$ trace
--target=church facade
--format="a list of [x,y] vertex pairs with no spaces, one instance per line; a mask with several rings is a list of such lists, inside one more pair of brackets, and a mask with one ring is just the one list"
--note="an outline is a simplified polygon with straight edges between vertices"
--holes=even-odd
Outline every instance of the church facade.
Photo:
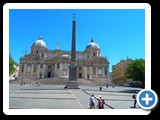
[[[59,77],[64,78],[68,78],[69,74],[69,69],[68,67],[70,63],[71,55],[71,51],[69,51],[61,50],[58,43],[56,50],[48,50],[48,49],[44,41],[43,39],[42,41],[42,36],[40,36],[38,40],[31,46],[31,50],[30,54],[26,54],[25,56],[20,58],[20,68],[19,72],[18,79],[27,79],[46,78],[53,78]],[[86,46],[85,50],[81,52],[76,52],[77,73],[77,78],[88,79],[108,78],[109,68],[109,62],[106,58],[101,56],[101,51],[98,44],[95,43],[93,39],[91,39],[90,43]]]
[[[69,76],[69,66],[71,63],[71,51],[61,50],[59,44],[58,44],[56,49],[54,50],[48,50],[48,49],[44,41],[40,35],[39,39],[34,42],[31,47],[30,53],[25,55],[25,56],[20,58],[20,67],[18,77],[18,79],[34,79],[41,78],[39,79],[48,78],[68,78]],[[109,81],[109,62],[105,57],[101,56],[101,52],[100,48],[98,44],[94,42],[94,41],[93,37],[90,42],[86,46],[83,51],[80,52],[76,51],[75,60],[77,68],[77,78],[82,79],[108,79]]]

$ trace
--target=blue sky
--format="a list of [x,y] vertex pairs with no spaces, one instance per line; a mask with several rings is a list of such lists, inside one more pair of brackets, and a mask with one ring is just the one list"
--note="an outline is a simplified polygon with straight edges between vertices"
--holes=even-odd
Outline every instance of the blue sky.
[[19,64],[19,58],[24,55],[24,51],[27,50],[29,54],[32,43],[33,44],[41,35],[49,50],[55,50],[58,42],[59,42],[61,50],[71,50],[71,42],[73,13],[76,13],[76,51],[84,51],[87,45],[90,41],[93,36],[95,43],[97,43],[101,50],[101,56],[107,57],[110,63],[110,73],[112,70],[112,66],[118,63],[122,59],[126,59],[127,56],[133,59],[145,58],[145,9],[82,9],[42,9],[10,9],[9,14],[9,51],[13,59]]

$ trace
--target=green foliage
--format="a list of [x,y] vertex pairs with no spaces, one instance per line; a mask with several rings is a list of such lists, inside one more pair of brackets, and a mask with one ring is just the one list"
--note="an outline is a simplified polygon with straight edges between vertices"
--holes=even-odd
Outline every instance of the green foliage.
[[14,59],[13,61],[11,56],[9,56],[9,75],[13,74],[15,72],[16,68],[14,66],[15,64]]
[[126,77],[129,78],[133,79],[133,81],[141,81],[142,83],[142,87],[144,87],[145,77],[145,60],[143,59],[137,59],[133,61],[128,64],[126,71]]

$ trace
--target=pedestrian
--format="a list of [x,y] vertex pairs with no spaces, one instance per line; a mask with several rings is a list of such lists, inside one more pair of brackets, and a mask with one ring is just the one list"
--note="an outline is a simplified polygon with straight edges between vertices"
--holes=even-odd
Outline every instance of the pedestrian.
[[137,97],[138,91],[136,91],[136,92],[132,97],[134,100],[134,108],[136,108],[137,101]]
[[102,109],[104,109],[105,100],[104,99],[103,100],[101,96],[102,105]]
[[98,103],[96,107],[96,108],[101,109],[102,109],[102,106],[103,102],[100,95],[99,96],[97,99],[98,99]]
[[90,97],[90,108],[88,109],[95,109],[94,96],[94,95],[93,93]]
[[105,103],[104,99],[102,99],[101,95],[99,95],[98,100],[98,104],[96,108],[100,109],[104,109],[104,105]]

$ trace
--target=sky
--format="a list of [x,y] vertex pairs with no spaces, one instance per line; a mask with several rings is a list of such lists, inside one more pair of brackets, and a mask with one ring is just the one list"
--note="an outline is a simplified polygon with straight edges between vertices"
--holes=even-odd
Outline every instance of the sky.
[[20,63],[19,58],[25,55],[25,51],[28,51],[28,55],[30,53],[31,47],[34,42],[39,39],[39,36],[41,36],[49,50],[55,50],[58,42],[61,50],[71,50],[72,31],[72,27],[73,13],[75,13],[76,23],[76,51],[84,51],[87,45],[88,45],[92,38],[94,38],[94,42],[98,44],[101,50],[101,56],[105,57],[110,61],[109,67],[109,71],[112,72],[112,66],[120,62],[120,60],[128,58],[134,59],[138,59],[142,58],[145,59],[145,9],[9,9],[9,51],[12,57],[15,62]]

